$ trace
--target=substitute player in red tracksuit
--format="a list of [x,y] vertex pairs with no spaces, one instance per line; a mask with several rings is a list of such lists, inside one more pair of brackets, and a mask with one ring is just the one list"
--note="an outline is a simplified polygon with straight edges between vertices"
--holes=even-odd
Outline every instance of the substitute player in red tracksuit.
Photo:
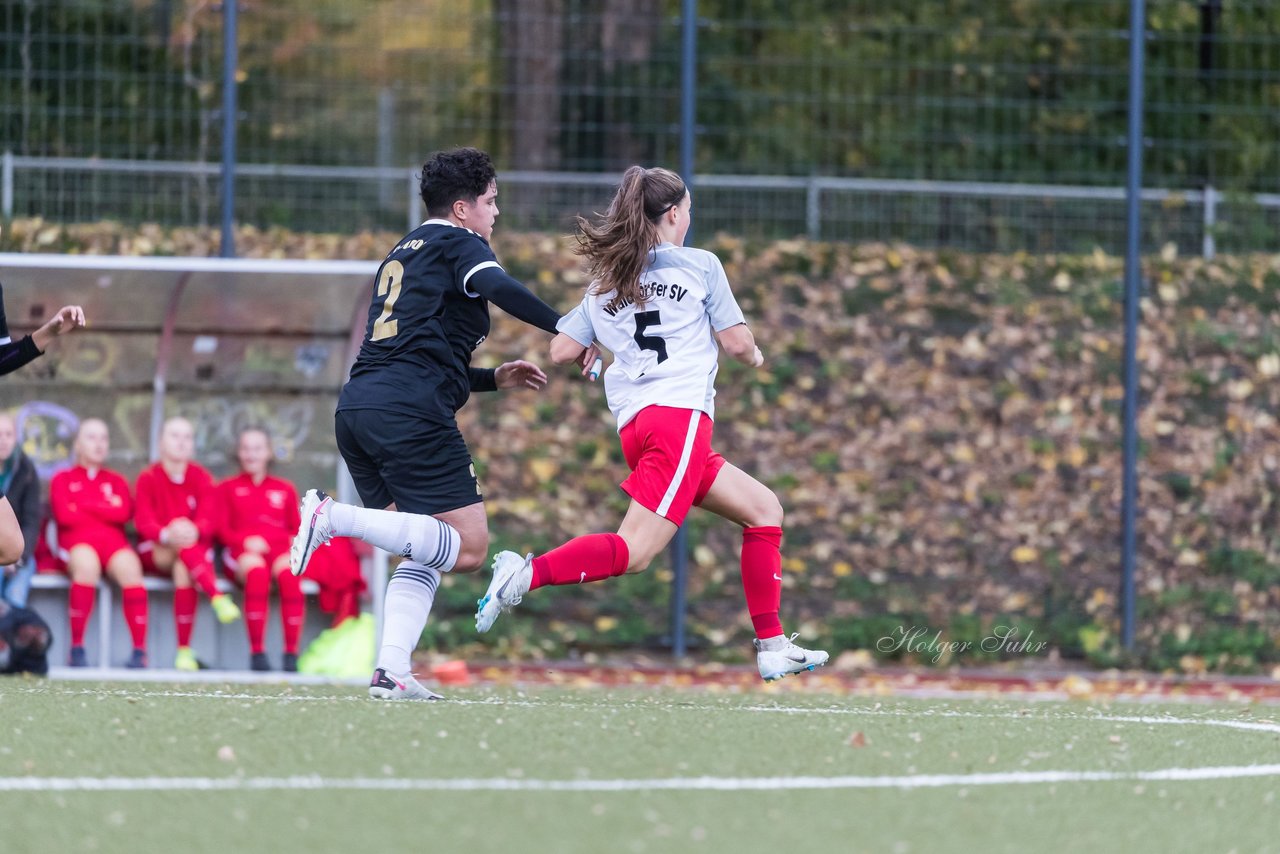
[[177,646],[175,667],[180,670],[198,671],[200,665],[190,645],[197,605],[196,586],[207,595],[219,620],[226,624],[240,618],[240,610],[229,596],[219,591],[212,563],[212,538],[202,534],[196,523],[199,505],[211,499],[215,484],[208,471],[193,461],[194,429],[186,418],[175,417],[167,420],[162,427],[159,442],[160,460],[139,474],[136,483],[135,526],[140,540],[138,549],[145,571],[172,577],[174,585],[174,612]]
[[265,633],[271,578],[275,578],[279,591],[284,643],[283,670],[296,672],[298,648],[304,613],[304,599],[299,580],[289,569],[290,543],[300,523],[299,502],[295,487],[287,481],[270,475],[268,470],[273,454],[269,436],[261,429],[251,428],[240,433],[236,452],[242,472],[218,484],[207,515],[202,509],[200,525],[202,532],[212,535],[225,546],[224,563],[244,589],[244,614],[251,652],[251,668],[260,672],[271,669],[265,651]]
[[54,476],[50,484],[51,511],[57,525],[58,549],[72,583],[69,593],[70,649],[69,664],[74,667],[88,666],[83,640],[103,570],[122,588],[122,607],[134,646],[127,667],[146,668],[146,642],[148,623],[147,594],[142,585],[142,567],[139,557],[126,538],[124,527],[132,515],[132,503],[128,481],[121,475],[103,467],[109,448],[109,432],[105,422],[92,417],[80,423],[74,446],[76,465]]

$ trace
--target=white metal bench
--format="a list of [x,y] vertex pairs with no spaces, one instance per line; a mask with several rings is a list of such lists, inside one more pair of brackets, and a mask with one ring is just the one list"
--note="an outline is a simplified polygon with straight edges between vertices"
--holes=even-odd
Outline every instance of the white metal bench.
[[[193,644],[202,660],[219,668],[244,669],[248,663],[248,645],[242,620],[230,625],[219,624],[202,594]],[[99,669],[112,667],[112,661],[124,661],[131,646],[123,617],[114,606],[114,583],[104,579],[98,586],[98,596],[91,624],[88,636],[97,638],[97,645],[86,644],[91,662],[95,660]],[[55,639],[50,664],[65,665],[69,644],[69,624],[65,592],[70,586],[70,579],[62,573],[37,573],[33,578],[28,606],[37,611],[51,626]],[[148,644],[152,667],[170,668],[176,648],[176,638],[170,608],[156,607],[159,602],[171,603],[174,586],[170,579],[144,575],[143,584],[150,598]],[[303,648],[328,624],[328,618],[318,608],[308,607],[302,637]],[[268,652],[274,659],[279,651],[279,619],[271,614],[268,621]],[[305,577],[301,582],[302,593],[310,598],[319,592],[319,585]],[[222,592],[234,592],[237,588],[228,580],[219,578],[217,584]]]

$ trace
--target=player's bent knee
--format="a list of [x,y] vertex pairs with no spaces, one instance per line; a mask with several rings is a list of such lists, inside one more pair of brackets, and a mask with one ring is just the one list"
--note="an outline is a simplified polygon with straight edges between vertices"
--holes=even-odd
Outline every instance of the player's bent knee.
[[633,574],[645,572],[658,552],[650,548],[628,543],[629,548],[626,574]]
[[80,584],[95,584],[100,580],[102,568],[96,552],[89,546],[78,545],[71,548],[68,552],[66,563],[66,570],[73,582]]
[[487,530],[481,530],[468,534],[460,531],[461,541],[457,557],[450,571],[461,574],[466,574],[475,572],[487,565],[489,554],[489,548],[490,542]]
[[477,571],[485,564],[487,555],[487,547],[484,551],[476,550],[469,550],[464,546],[460,551],[457,559],[451,571],[460,574],[469,574]]
[[138,555],[130,549],[121,549],[110,557],[107,568],[113,579],[123,586],[132,586],[142,583],[142,567]]
[[747,517],[746,527],[782,527],[785,515],[783,507],[775,494],[770,490],[766,490],[754,504]]

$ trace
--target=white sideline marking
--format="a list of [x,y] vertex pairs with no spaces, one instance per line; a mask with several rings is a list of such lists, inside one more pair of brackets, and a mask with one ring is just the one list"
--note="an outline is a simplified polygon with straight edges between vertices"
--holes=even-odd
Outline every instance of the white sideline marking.
[[493,778],[484,779],[330,778],[315,776],[265,777],[18,777],[0,778],[0,791],[85,791],[240,791],[297,790],[466,791],[566,792],[755,791],[858,789],[900,789],[1097,782],[1153,781],[1175,782],[1280,776],[1280,764],[1194,768],[1172,768],[1134,772],[1078,771],[1015,772],[949,775],[724,778],[705,777],[642,779],[560,780]]
[[[582,710],[604,705],[610,708],[647,709],[672,712],[706,712],[710,711],[776,714],[803,714],[940,718],[964,718],[1036,721],[1058,720],[1147,724],[1152,725],[1197,725],[1280,734],[1280,723],[1273,722],[1163,716],[1133,716],[1081,713],[1056,714],[1039,711],[1032,713],[1012,712],[974,712],[951,709],[904,710],[891,708],[821,707],[750,705],[744,706],[687,703],[665,704],[643,702],[597,703],[577,703],[557,700],[515,699],[495,696],[481,699],[447,698],[447,705],[538,707]],[[336,695],[275,695],[240,692],[163,691],[112,689],[104,690],[82,689],[56,692],[65,695],[146,699],[155,698],[210,699],[274,702],[350,702],[372,704],[364,693]],[[50,693],[44,686],[20,687],[19,692],[33,694]],[[384,703],[385,707],[422,708],[416,703]]]

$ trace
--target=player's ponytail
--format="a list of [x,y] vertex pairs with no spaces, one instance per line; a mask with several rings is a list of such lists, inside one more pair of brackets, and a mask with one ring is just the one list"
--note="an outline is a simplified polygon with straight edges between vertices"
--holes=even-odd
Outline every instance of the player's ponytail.
[[640,277],[650,253],[659,241],[656,225],[664,214],[682,201],[687,188],[679,176],[665,169],[631,166],[624,174],[621,184],[601,222],[597,226],[579,215],[576,253],[585,258],[587,271],[593,281],[591,293],[612,294],[609,305],[615,308],[628,302],[643,304],[640,298]]

